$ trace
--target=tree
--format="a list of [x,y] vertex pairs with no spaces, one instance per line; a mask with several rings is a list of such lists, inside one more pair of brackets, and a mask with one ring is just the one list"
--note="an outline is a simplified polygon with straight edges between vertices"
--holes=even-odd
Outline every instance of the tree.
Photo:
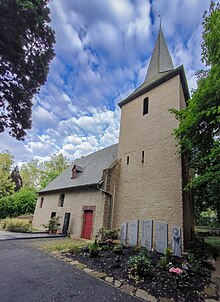
[[30,162],[26,163],[21,166],[20,172],[23,182],[23,187],[25,188],[38,190],[40,186],[40,182],[42,177],[43,171],[43,167],[40,165],[38,160],[31,160]]
[[14,215],[17,216],[25,214],[29,214],[34,213],[35,208],[37,200],[37,195],[35,191],[30,189],[22,188],[20,191],[13,194],[13,201]]
[[37,160],[33,160],[27,163],[23,164],[20,170],[20,172],[23,182],[23,187],[26,188],[38,190],[41,188],[43,188],[50,182],[58,176],[62,171],[68,167],[69,163],[69,162],[66,157],[65,157],[61,154],[53,154],[49,161],[41,162]]
[[15,192],[15,193],[9,196],[5,196],[1,198],[0,199],[0,219],[3,219],[7,217],[14,217],[25,214],[29,214],[34,213],[34,211],[37,199],[37,195],[35,191],[29,189],[23,188],[18,192]]
[[26,134],[25,129],[31,129],[31,116],[32,98],[39,90],[41,86],[45,83],[49,69],[49,65],[54,55],[53,45],[55,42],[54,31],[47,25],[50,21],[49,14],[49,9],[47,5],[48,0],[0,0],[0,83],[0,132],[5,131],[6,127],[10,129],[9,134],[19,140],[23,140]]
[[5,196],[0,198],[0,219],[3,219],[7,217],[13,217],[14,215],[14,208],[12,199],[12,195],[8,196]]
[[10,175],[13,163],[13,157],[11,153],[6,151],[6,152],[0,154],[0,199],[2,196],[6,196],[12,194],[14,191],[14,186],[15,186],[12,180]]
[[218,221],[220,222],[220,204],[219,200],[220,192],[220,34],[220,5],[211,2],[209,14],[205,11],[203,26],[202,59],[210,69],[207,71],[202,71],[198,73],[198,83],[197,90],[193,92],[192,98],[189,100],[187,108],[179,111],[174,110],[177,118],[180,121],[179,128],[174,131],[181,147],[181,152],[187,159],[189,166],[194,171],[194,175],[188,186],[194,189],[195,199],[196,205],[199,210],[204,210],[210,207],[217,212]]
[[61,154],[54,154],[49,161],[45,162],[44,165],[44,173],[40,183],[42,189],[43,188],[47,186],[47,185],[66,169],[69,165],[70,164],[66,157],[65,157]]
[[19,191],[22,187],[23,186],[23,182],[19,171],[18,166],[15,166],[15,167],[11,173],[11,178],[15,185],[15,189],[14,187],[15,192]]

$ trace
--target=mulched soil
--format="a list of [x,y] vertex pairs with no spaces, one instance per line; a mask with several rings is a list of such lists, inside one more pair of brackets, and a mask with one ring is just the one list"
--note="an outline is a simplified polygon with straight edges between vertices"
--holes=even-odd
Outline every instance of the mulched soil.
[[[117,255],[112,252],[112,250],[104,250],[100,251],[98,257],[90,258],[88,252],[84,251],[79,254],[68,253],[64,253],[66,257],[73,259],[85,264],[90,268],[94,270],[104,272],[109,276],[114,277],[114,280],[123,280],[127,283],[144,290],[159,299],[163,297],[172,298],[176,301],[181,302],[201,302],[206,298],[203,292],[204,286],[210,283],[211,271],[212,267],[203,261],[203,267],[200,274],[194,274],[190,271],[182,277],[177,288],[176,286],[174,274],[169,273],[169,269],[158,268],[156,265],[161,255],[155,252],[150,253],[153,265],[153,275],[138,283],[136,283],[128,278],[128,267],[127,263],[130,257],[139,254],[132,247],[126,247],[121,255]],[[172,263],[175,265],[181,267],[181,258],[172,257]]]

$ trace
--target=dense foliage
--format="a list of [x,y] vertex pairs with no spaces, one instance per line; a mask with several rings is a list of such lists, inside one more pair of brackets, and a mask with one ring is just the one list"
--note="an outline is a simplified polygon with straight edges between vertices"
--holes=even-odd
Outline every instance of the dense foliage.
[[13,157],[10,153],[6,151],[6,152],[0,154],[0,197],[9,195],[13,193],[15,185],[11,177],[11,170],[13,162]]
[[25,221],[20,221],[17,219],[6,219],[3,221],[3,225],[2,225],[5,230],[13,232],[21,232],[23,233],[30,232],[32,231],[31,222]]
[[23,139],[26,133],[25,130],[31,128],[31,115],[32,99],[34,94],[39,91],[41,85],[45,83],[49,69],[49,65],[54,55],[53,44],[55,43],[54,32],[48,25],[50,21],[49,14],[49,9],[47,5],[48,0],[0,0],[0,79],[1,83],[0,88],[0,132],[3,132],[6,128],[10,129],[10,134],[19,140]]
[[19,191],[22,187],[23,186],[23,182],[20,174],[18,166],[15,166],[11,173],[11,178],[15,185],[15,189],[14,187],[15,192]]
[[32,191],[24,188],[17,192],[11,195],[0,198],[0,218],[13,217],[15,217],[24,214],[29,214],[34,212],[35,207],[37,199],[37,195],[35,191]]
[[44,188],[62,172],[68,167],[70,163],[69,162],[66,157],[65,157],[61,154],[63,153],[55,155],[57,154],[52,155],[49,161],[44,162],[43,172],[40,183],[40,187],[43,188]]
[[70,163],[69,162],[66,157],[65,157],[61,154],[53,154],[49,160],[44,162],[43,162],[36,160],[31,160],[30,162],[23,164],[20,171],[22,178],[23,182],[23,186],[27,188],[33,188],[37,190],[41,189],[47,186],[47,184],[56,178],[63,170],[67,168]]
[[179,128],[174,131],[179,141],[181,147],[181,151],[187,159],[189,166],[194,171],[194,175],[188,187],[194,188],[195,198],[195,204],[197,209],[202,210],[209,208],[214,209],[217,213],[218,220],[220,223],[220,204],[219,200],[220,192],[220,34],[220,6],[212,2],[210,6],[209,16],[206,11],[204,15],[203,30],[202,57],[203,62],[210,66],[209,71],[203,71],[198,74],[198,86],[188,103],[188,108],[179,111],[175,111],[176,116],[180,122]]
[[29,214],[34,212],[37,199],[37,194],[36,192],[45,186],[63,171],[69,165],[69,161],[61,154],[53,155],[48,161],[42,162],[37,160],[33,160],[27,163],[23,164],[20,171],[16,165],[13,169],[14,162],[12,154],[6,151],[6,152],[0,154],[0,218],[15,217],[24,214]]

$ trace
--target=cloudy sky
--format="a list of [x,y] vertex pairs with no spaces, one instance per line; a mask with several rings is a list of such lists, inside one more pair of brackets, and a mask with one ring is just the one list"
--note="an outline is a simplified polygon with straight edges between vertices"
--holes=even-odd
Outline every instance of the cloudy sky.
[[0,134],[0,151],[9,150],[14,155],[17,162],[25,162],[34,158],[43,159],[48,159],[52,154],[61,152],[70,159],[74,159],[110,145],[118,141],[120,117],[120,110],[117,103],[125,97],[144,81],[149,61],[159,28],[159,21],[158,14],[162,15],[162,27],[175,67],[184,64],[187,76],[190,90],[196,87],[195,72],[202,68],[201,57],[201,47],[202,15],[209,7],[210,0],[88,0],[50,0],[52,26],[56,33],[55,57],[52,62],[47,82],[33,101],[32,129],[28,133],[24,142],[17,141],[6,133]]

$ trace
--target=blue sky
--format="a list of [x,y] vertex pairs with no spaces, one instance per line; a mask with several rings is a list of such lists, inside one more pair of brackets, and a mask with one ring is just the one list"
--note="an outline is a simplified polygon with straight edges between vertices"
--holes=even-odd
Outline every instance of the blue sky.
[[61,152],[70,159],[74,159],[110,145],[118,141],[120,118],[120,110],[117,103],[125,97],[144,81],[150,58],[159,28],[159,13],[162,17],[162,27],[175,67],[184,64],[190,90],[196,87],[196,81],[195,72],[204,67],[201,62],[201,47],[202,15],[209,7],[210,0],[104,0],[51,0],[50,4],[52,25],[56,32],[56,42],[55,49],[56,55],[51,64],[47,82],[33,101],[32,129],[28,133],[24,142],[20,142],[9,136],[7,132],[0,134],[1,145],[0,151],[9,150],[15,157],[16,162],[25,162],[34,158],[46,160],[53,154]]

